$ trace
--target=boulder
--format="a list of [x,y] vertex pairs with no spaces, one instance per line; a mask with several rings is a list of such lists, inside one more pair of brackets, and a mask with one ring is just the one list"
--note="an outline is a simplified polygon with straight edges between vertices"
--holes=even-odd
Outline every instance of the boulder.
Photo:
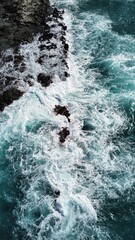
[[70,114],[67,108],[68,107],[57,105],[55,105],[54,111],[56,114],[57,116],[58,114],[62,115],[67,116],[65,117],[69,120],[67,121],[70,122]]
[[62,130],[58,133],[60,142],[63,143],[64,143],[67,137],[70,133],[68,129],[69,128],[64,127],[66,128],[62,128]]
[[0,93],[0,111],[3,111],[5,107],[6,106],[10,104],[15,100],[19,99],[24,93],[17,89],[12,87],[12,88],[9,89],[4,91],[1,95]]
[[51,76],[47,75],[43,74],[45,73],[40,73],[37,78],[37,82],[38,80],[39,84],[40,82],[43,87],[48,87],[52,82],[53,84],[53,82],[51,78]]

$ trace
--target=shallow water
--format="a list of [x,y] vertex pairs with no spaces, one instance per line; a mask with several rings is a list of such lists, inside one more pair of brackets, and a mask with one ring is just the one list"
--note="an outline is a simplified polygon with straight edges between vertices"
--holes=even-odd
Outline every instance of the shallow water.
[[[135,1],[94,1],[64,0],[56,1],[51,2],[61,9],[65,9],[64,20],[68,27],[67,38],[69,45],[68,61],[70,77],[65,81],[61,81],[62,69],[56,69],[54,83],[45,89],[36,81],[37,74],[41,71],[40,67],[37,63],[38,54],[38,37],[30,44],[21,46],[21,51],[24,55],[28,71],[34,76],[35,84],[24,96],[5,109],[0,118],[0,154],[0,172],[1,176],[0,199],[0,226],[1,240],[12,239],[19,239],[39,240],[44,239],[91,240],[130,240],[135,239],[135,196],[134,192],[135,184],[135,124],[135,85],[134,81],[135,73],[134,5]],[[65,116],[55,115],[53,109],[58,104],[68,107],[71,114],[71,122],[69,123]],[[64,144],[59,143],[58,131],[63,127],[69,127],[70,134]],[[42,70],[51,71],[48,60]],[[56,198],[56,190],[60,190],[60,196]],[[53,60],[58,61],[59,57]]]

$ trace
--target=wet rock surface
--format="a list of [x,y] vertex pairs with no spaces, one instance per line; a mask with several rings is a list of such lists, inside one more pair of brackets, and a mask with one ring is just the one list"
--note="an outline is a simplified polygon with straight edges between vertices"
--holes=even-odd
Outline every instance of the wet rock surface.
[[[0,3],[0,65],[1,69],[0,78],[0,111],[3,111],[6,106],[11,104],[15,100],[19,99],[28,89],[28,86],[33,86],[34,82],[33,81],[33,76],[31,76],[27,73],[28,71],[24,58],[20,51],[20,44],[24,44],[32,41],[34,36],[41,31],[43,31],[43,29],[46,25],[47,17],[54,11],[50,5],[49,0],[1,0]],[[48,79],[47,85],[49,81]]]
[[[64,11],[59,11],[55,8],[54,8],[52,13],[47,19],[43,32],[39,37],[38,39],[40,43],[39,45],[40,55],[37,61],[40,65],[44,65],[46,63],[46,59],[48,64],[48,68],[50,71],[52,76],[54,75],[58,75],[61,81],[65,81],[69,76],[68,69],[68,65],[66,60],[69,46],[68,45],[65,38],[67,27],[66,27],[64,22],[63,21],[63,15]],[[47,75],[51,75],[48,71]]]
[[[54,81],[66,81],[69,76],[68,69],[67,59],[69,47],[68,43],[66,41],[66,35],[67,27],[63,20],[63,16],[64,10],[60,11],[57,9],[51,7],[48,0],[12,0],[0,1],[0,65],[1,69],[0,78],[0,111],[3,111],[5,107],[11,104],[14,100],[18,100],[29,88],[33,86],[35,81],[39,82],[45,89],[53,83],[53,78],[58,79]],[[70,113],[66,106],[55,105],[54,110],[57,115],[62,115],[66,117],[69,123],[70,121]],[[59,133],[59,139],[61,143],[64,143],[67,137],[70,133],[68,129],[65,126]],[[38,70],[33,75],[33,71],[29,64],[30,61],[34,61]],[[29,43],[28,52],[26,49]]]
[[60,142],[63,143],[64,143],[67,137],[70,133],[67,127],[63,128],[62,129],[59,133],[58,132]]
[[47,17],[51,14],[52,10],[51,6],[50,8],[49,0],[28,0],[30,1],[24,0],[1,0],[0,3],[0,51],[1,49],[9,47],[17,45],[15,44],[20,44],[20,42],[27,41],[27,42],[32,40],[33,36],[33,34],[37,33],[42,28],[45,23]]
[[12,88],[9,89],[4,91],[3,94],[0,94],[0,111],[3,111],[5,107],[12,103],[14,100],[17,100],[25,93],[23,92],[18,89],[12,87]]
[[67,121],[70,122],[70,114],[67,108],[68,107],[57,105],[55,105],[54,112],[57,114],[55,115],[60,115],[58,114],[62,115],[67,116],[65,117],[69,120]]
[[41,73],[38,75],[37,82],[38,80],[39,84],[40,82],[43,87],[48,87],[52,82],[53,84],[52,78],[51,80],[51,76],[48,76],[43,73]]

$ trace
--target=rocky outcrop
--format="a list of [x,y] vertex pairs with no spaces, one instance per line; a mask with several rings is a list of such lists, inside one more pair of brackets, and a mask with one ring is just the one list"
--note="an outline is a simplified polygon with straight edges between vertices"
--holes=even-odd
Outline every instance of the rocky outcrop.
[[[25,93],[28,88],[27,86],[33,86],[34,82],[33,81],[33,77],[28,73],[25,77],[25,72],[27,68],[24,58],[20,51],[20,46],[19,48],[20,43],[24,43],[32,41],[32,40],[36,33],[42,32],[45,27],[47,19],[50,15],[52,13],[52,9],[49,3],[49,0],[1,0],[0,3],[0,65],[1,69],[0,76],[0,111],[3,111],[6,106],[10,105],[13,101],[18,99]],[[43,79],[40,75],[41,84],[48,85],[49,81],[48,79],[44,84]],[[10,47],[13,50],[7,51]]]
[[[19,99],[30,87],[34,85],[34,81],[38,82],[45,88],[50,86],[55,80],[55,76],[57,76],[58,81],[66,81],[69,76],[68,69],[68,65],[66,60],[69,47],[66,41],[66,32],[67,28],[63,20],[63,14],[64,12],[50,6],[49,0],[1,0],[0,3],[0,65],[1,69],[0,78],[0,111],[3,111],[5,107],[11,104],[15,100]],[[64,115],[70,124],[70,113],[66,106],[54,105],[54,111],[56,115]],[[60,142],[64,143],[67,137],[70,133],[67,127],[63,127],[58,134]],[[40,71],[31,71],[29,64],[32,55],[33,56],[31,64],[34,63]],[[27,46],[30,46],[30,50],[26,50]],[[34,48],[32,47],[34,42]],[[59,191],[58,193],[55,195],[59,195]]]
[[40,84],[44,87],[48,87],[52,82],[53,84],[53,82],[50,76],[46,76],[44,73],[40,73],[38,76],[37,81],[40,83],[42,83]]
[[47,17],[51,14],[52,10],[51,6],[50,8],[49,0],[1,0],[0,3],[0,50],[4,50],[2,49],[7,47],[14,46],[19,43],[25,41],[31,41],[34,34],[35,33],[39,32],[40,29],[42,29],[45,23]]
[[0,111],[3,111],[5,107],[12,103],[14,100],[18,100],[24,93],[24,92],[19,90],[19,89],[11,87],[11,89],[10,87],[7,91],[6,89],[1,95],[0,93]]
[[67,108],[68,107],[57,105],[55,105],[54,111],[56,114],[57,115],[64,115],[68,120],[69,123],[70,121],[70,114]]
[[67,127],[63,127],[65,128],[61,128],[63,129],[58,133],[60,142],[63,143],[64,143],[67,137],[70,133]]

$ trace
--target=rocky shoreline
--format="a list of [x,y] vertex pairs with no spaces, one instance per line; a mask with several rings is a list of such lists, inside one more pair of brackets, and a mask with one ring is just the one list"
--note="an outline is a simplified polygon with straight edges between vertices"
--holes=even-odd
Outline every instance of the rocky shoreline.
[[[0,76],[0,111],[3,111],[5,107],[11,104],[14,100],[18,100],[29,88],[34,85],[35,81],[40,83],[43,88],[49,87],[49,85],[53,83],[54,75],[57,75],[61,81],[66,81],[67,77],[69,77],[68,69],[68,65],[66,61],[69,46],[66,42],[66,37],[65,37],[67,28],[63,21],[63,15],[64,11],[59,11],[58,9],[51,7],[48,0],[13,0],[11,1],[7,0],[5,1],[1,1],[0,6],[0,65],[1,69]],[[37,60],[35,60],[41,70],[37,75],[35,80],[33,73],[29,72],[28,65],[29,58],[22,53],[21,46],[29,44],[33,41],[35,36],[39,36],[37,42],[39,51]],[[66,106],[59,106],[54,106],[54,113],[57,115],[64,115],[70,123],[70,114]],[[63,127],[58,134],[60,142],[64,143],[69,133],[69,128]],[[47,61],[48,68],[44,68]]]
[[34,35],[37,33],[42,30],[46,21],[47,17],[51,14],[53,10],[51,6],[50,5],[49,0],[1,0],[0,3],[0,51],[7,48],[8,47],[15,47],[20,44],[20,43],[25,41],[27,42],[32,40]]

